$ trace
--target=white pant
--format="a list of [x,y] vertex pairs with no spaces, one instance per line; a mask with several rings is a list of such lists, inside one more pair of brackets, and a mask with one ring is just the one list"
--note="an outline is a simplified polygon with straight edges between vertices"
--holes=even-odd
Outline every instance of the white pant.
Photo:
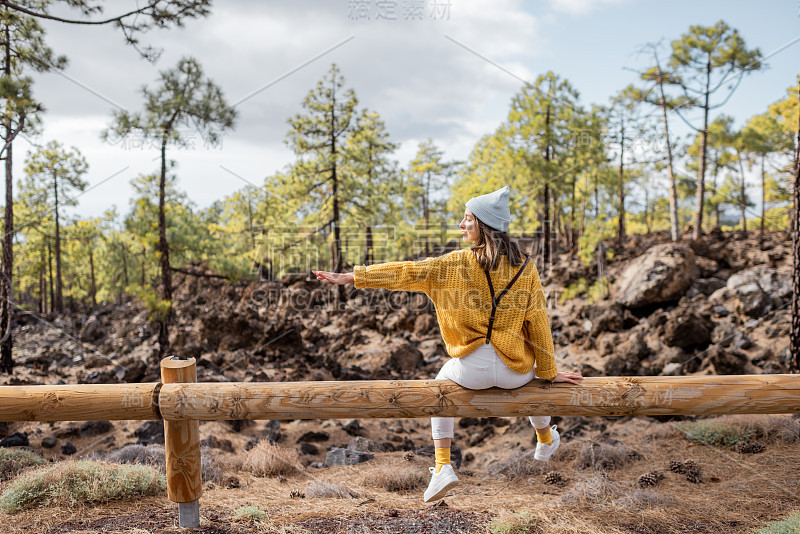
[[[468,389],[485,389],[493,387],[499,387],[503,389],[514,389],[525,385],[536,377],[533,369],[525,374],[518,373],[509,368],[496,352],[491,344],[482,344],[473,352],[461,358],[452,358],[445,363],[436,377],[437,380],[444,379],[449,379]],[[432,439],[445,439],[454,437],[454,417],[431,417]],[[535,428],[546,428],[550,422],[550,416],[530,416],[529,420]]]

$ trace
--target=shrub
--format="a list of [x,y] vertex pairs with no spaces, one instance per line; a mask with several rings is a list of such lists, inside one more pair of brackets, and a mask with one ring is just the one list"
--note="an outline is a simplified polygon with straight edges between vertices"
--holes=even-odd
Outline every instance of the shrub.
[[576,464],[579,469],[585,469],[590,468],[603,471],[621,468],[631,457],[628,450],[623,443],[616,442],[604,443],[596,442],[591,442],[584,445],[576,460]]
[[10,484],[0,497],[0,508],[7,512],[14,512],[33,507],[52,504],[64,504],[71,506],[81,503],[99,503],[161,493],[166,487],[166,479],[158,470],[150,466],[136,465],[122,465],[93,461],[65,461],[24,473]]
[[506,517],[496,518],[489,524],[489,531],[493,534],[531,534],[539,532],[535,519],[531,517],[529,513],[525,512]]
[[492,461],[487,467],[487,473],[493,477],[500,477],[511,480],[521,478],[526,476],[539,475],[545,473],[548,469],[547,464],[534,460],[534,449],[526,452],[516,451],[513,452],[503,459]]
[[800,513],[795,513],[781,521],[770,523],[753,534],[795,534],[800,531]]
[[348,488],[346,484],[329,481],[316,481],[306,489],[306,493],[309,497],[316,498],[354,498],[359,497],[359,494]]
[[426,486],[428,482],[427,473],[418,468],[408,466],[388,469],[385,467],[375,467],[366,471],[363,483],[390,491],[398,492],[411,490]]
[[[156,468],[162,473],[166,473],[166,465],[165,450],[163,445],[153,444],[145,446],[140,444],[129,444],[106,454],[105,461],[123,464],[136,464],[152,466]],[[223,483],[227,476],[217,464],[218,455],[214,450],[208,447],[201,447],[201,478],[203,482],[213,482],[219,484]]]
[[606,503],[621,496],[630,490],[611,479],[603,473],[592,476],[588,479],[580,481],[562,496],[562,502],[566,504],[575,505],[585,505]]
[[596,281],[589,287],[587,301],[591,303],[599,302],[607,299],[610,293],[610,285],[606,276],[604,276]]
[[14,478],[19,472],[28,467],[44,465],[48,462],[34,452],[24,449],[15,449],[2,447],[0,450],[0,481],[5,481]]
[[585,293],[587,289],[587,283],[585,278],[581,278],[575,283],[571,284],[566,288],[563,291],[559,296],[558,300],[559,304],[563,304],[567,299],[571,299],[579,296]]
[[282,476],[294,474],[300,471],[299,460],[299,455],[296,450],[283,448],[267,440],[262,440],[257,443],[255,447],[236,458],[233,462],[234,466],[249,472],[257,476]]
[[234,511],[233,515],[233,519],[237,521],[259,522],[264,520],[266,517],[266,512],[253,505],[246,505],[248,506],[241,507]]
[[718,446],[733,447],[741,442],[750,442],[757,434],[756,430],[739,424],[733,424],[728,420],[712,419],[689,422],[682,422],[676,423],[676,427],[685,432],[686,438],[692,441],[713,446]]

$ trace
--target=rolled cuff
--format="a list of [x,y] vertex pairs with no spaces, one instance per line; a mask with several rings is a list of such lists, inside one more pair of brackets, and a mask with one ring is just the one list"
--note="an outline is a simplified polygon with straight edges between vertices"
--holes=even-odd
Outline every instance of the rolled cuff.
[[355,288],[362,288],[366,287],[365,282],[365,274],[366,266],[362,265],[356,265],[354,268],[354,284]]
[[535,373],[537,377],[545,380],[552,380],[558,373],[557,368],[554,363],[552,364],[541,364],[537,360],[535,369]]

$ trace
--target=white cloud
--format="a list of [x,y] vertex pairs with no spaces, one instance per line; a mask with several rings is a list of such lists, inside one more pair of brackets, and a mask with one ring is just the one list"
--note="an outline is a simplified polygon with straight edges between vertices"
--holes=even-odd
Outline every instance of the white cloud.
[[612,6],[620,5],[628,2],[631,0],[546,0],[554,11],[576,15],[584,15]]

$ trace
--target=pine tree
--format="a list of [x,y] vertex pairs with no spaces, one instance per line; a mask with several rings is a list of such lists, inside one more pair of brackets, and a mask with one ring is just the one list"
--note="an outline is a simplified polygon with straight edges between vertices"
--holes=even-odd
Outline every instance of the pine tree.
[[668,112],[689,107],[692,102],[685,97],[678,97],[668,96],[664,88],[681,84],[681,79],[671,71],[662,69],[661,62],[659,55],[658,45],[654,43],[649,43],[646,48],[652,56],[655,66],[648,69],[640,75],[641,79],[651,84],[645,88],[640,99],[645,102],[660,109],[664,131],[664,138],[666,149],[666,166],[670,185],[669,194],[669,205],[671,238],[673,242],[680,240],[680,230],[678,210],[678,197],[676,179],[673,164],[673,146],[669,128]]
[[343,170],[353,176],[351,183],[358,184],[358,192],[353,201],[352,206],[345,206],[346,212],[359,228],[364,228],[364,251],[361,263],[368,265],[375,262],[375,245],[373,231],[375,225],[394,225],[399,221],[394,214],[392,199],[400,194],[402,188],[396,161],[389,158],[399,145],[390,141],[384,122],[377,113],[364,109],[359,116],[353,132],[347,139],[345,147],[345,166]]
[[[203,17],[210,14],[211,0],[148,0],[144,6],[109,16],[102,15],[105,7],[104,2],[85,0],[39,0],[35,2],[2,0],[3,12],[16,17],[24,16],[30,20],[40,19],[81,26],[111,25],[123,31],[126,43],[134,47],[141,56],[154,64],[161,55],[161,50],[149,46],[139,47],[139,35],[153,29],[162,29],[172,27],[182,27],[186,19]],[[67,9],[78,10],[83,18],[71,18],[64,16],[57,16],[50,13],[50,9],[55,7],[61,14]]]
[[0,78],[0,98],[2,102],[2,127],[0,134],[4,142],[0,155],[5,161],[5,174],[6,180],[2,271],[0,282],[0,333],[0,372],[13,373],[11,325],[13,320],[13,238],[14,234],[12,158],[13,139],[21,133],[31,133],[36,132],[40,114],[45,108],[32,97],[32,80],[23,74],[29,70],[44,72],[64,68],[66,64],[66,57],[56,56],[44,41],[44,32],[37,22],[29,17],[3,9],[0,13],[0,52],[2,56],[2,74]]
[[78,202],[70,196],[74,191],[83,192],[88,184],[81,178],[88,170],[87,162],[76,148],[68,150],[56,141],[51,141],[44,147],[30,154],[26,160],[26,189],[34,192],[35,203],[44,205],[53,211],[55,225],[54,244],[56,268],[54,309],[61,314],[64,310],[62,266],[61,214],[59,210],[66,206],[75,206]]
[[[413,215],[418,213],[420,208],[422,213],[422,229],[424,244],[424,254],[430,254],[430,237],[431,219],[434,215],[433,203],[435,194],[448,191],[451,178],[458,162],[444,161],[444,152],[436,146],[431,138],[423,142],[419,143],[417,152],[405,172],[405,204],[410,207],[412,220],[420,220]],[[443,217],[447,214],[439,214]]]
[[[342,205],[353,201],[351,184],[345,183],[349,177],[341,172],[345,154],[343,148],[354,127],[356,112],[357,99],[352,89],[344,90],[344,79],[335,63],[327,73],[308,94],[303,102],[304,113],[298,113],[288,121],[291,127],[285,142],[294,151],[298,158],[292,170],[291,176],[296,198],[307,198],[307,204],[320,214],[315,218],[318,228],[332,227],[331,258],[331,271],[342,272],[343,264],[341,237]],[[338,286],[340,303],[346,300],[344,286]]]
[[538,184],[542,191],[542,238],[543,268],[551,263],[551,192],[563,158],[574,136],[572,119],[578,105],[578,93],[568,82],[552,72],[539,76],[534,84],[526,84],[522,91],[513,97],[511,109],[507,120],[510,139],[515,139],[517,157],[525,161],[530,169],[528,176],[540,184],[530,183],[526,189],[534,189]]
[[[707,142],[710,111],[723,106],[745,74],[762,68],[761,54],[758,49],[748,50],[737,30],[730,28],[723,20],[711,27],[694,25],[679,39],[672,42],[672,52],[669,65],[681,79],[680,85],[686,98],[696,107],[703,110],[703,120],[702,127],[693,127],[702,134],[697,183],[697,198],[696,217],[693,233],[693,239],[699,239],[703,232],[702,226],[704,206]],[[721,102],[714,104],[710,98],[724,87],[728,90],[728,94]],[[684,122],[691,124],[685,117]]]
[[160,83],[155,89],[141,88],[146,103],[142,112],[132,114],[126,111],[115,111],[113,125],[102,133],[106,140],[112,135],[123,136],[138,132],[145,138],[157,141],[160,145],[160,161],[158,224],[161,279],[161,299],[163,307],[159,316],[159,358],[165,357],[169,350],[169,325],[172,312],[172,293],[171,270],[166,232],[165,205],[165,190],[168,165],[166,155],[168,145],[186,146],[188,135],[179,128],[194,128],[208,143],[215,144],[224,130],[232,128],[236,118],[236,111],[227,104],[220,88],[209,79],[204,77],[200,64],[194,58],[182,58],[175,68],[160,73]]

